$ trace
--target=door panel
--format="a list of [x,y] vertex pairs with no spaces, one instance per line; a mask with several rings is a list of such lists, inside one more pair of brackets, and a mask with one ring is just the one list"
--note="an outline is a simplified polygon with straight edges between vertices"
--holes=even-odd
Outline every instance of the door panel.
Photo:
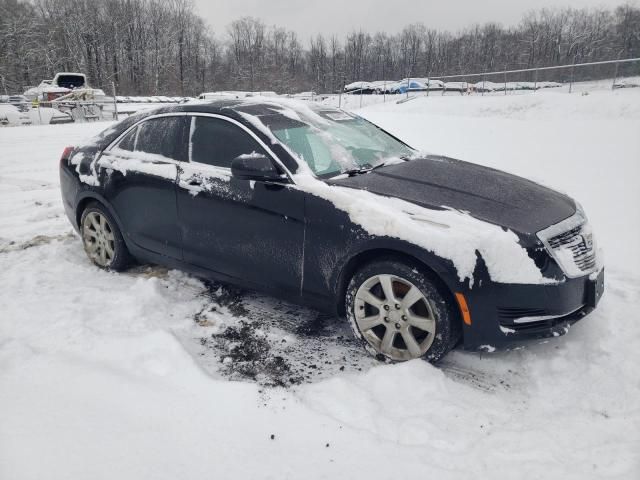
[[262,145],[243,128],[223,118],[193,115],[190,122],[189,162],[181,165],[178,178],[177,199],[180,230],[183,241],[183,256],[185,261],[235,279],[240,283],[265,288],[284,290],[299,295],[302,272],[304,224],[304,196],[292,186],[268,182],[240,180],[231,176],[230,168],[233,159],[241,155],[256,153],[268,155]]
[[241,283],[258,286],[262,288],[284,290],[292,294],[299,294],[302,274],[304,230],[304,195],[293,186],[233,179],[227,170],[198,164],[186,164],[180,168],[177,193],[179,220],[185,261],[236,279]]
[[177,214],[175,184],[177,176],[177,164],[137,159],[135,153],[127,154],[105,152],[96,166],[104,172],[105,184],[105,197],[114,208],[121,222],[123,234],[137,245],[151,251],[176,258],[181,258],[181,241],[177,224]]
[[178,174],[178,161],[186,149],[185,134],[186,116],[162,117],[146,120],[132,130],[114,147],[104,152],[96,166],[104,187],[105,197],[113,207],[120,220],[124,236],[138,246],[156,253],[180,259],[182,255],[182,245],[178,223],[176,197],[176,182]]

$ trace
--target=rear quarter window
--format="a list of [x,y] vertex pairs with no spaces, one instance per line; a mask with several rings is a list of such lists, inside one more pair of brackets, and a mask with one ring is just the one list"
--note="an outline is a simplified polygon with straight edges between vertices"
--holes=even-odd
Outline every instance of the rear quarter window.
[[130,131],[120,140],[116,146],[116,148],[127,151],[134,151],[135,147],[135,143],[138,127],[136,127]]

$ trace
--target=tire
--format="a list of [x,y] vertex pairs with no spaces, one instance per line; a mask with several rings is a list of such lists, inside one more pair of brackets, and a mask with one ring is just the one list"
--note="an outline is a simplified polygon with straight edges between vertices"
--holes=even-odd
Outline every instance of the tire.
[[422,358],[432,363],[439,361],[453,348],[460,338],[461,330],[460,320],[452,301],[447,300],[448,296],[442,287],[422,271],[400,259],[390,257],[368,263],[355,273],[348,285],[345,297],[346,315],[354,334],[369,352],[381,359],[396,362]]
[[131,264],[132,259],[115,219],[103,205],[97,202],[90,202],[82,213],[80,224],[80,232],[85,252],[91,261],[97,266],[106,270],[121,271]]

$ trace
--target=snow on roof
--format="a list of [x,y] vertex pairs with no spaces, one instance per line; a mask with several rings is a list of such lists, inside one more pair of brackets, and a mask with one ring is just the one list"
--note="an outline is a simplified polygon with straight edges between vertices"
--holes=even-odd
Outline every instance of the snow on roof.
[[370,89],[374,88],[373,84],[370,82],[361,81],[357,81],[344,86],[344,91],[357,90]]
[[54,79],[59,76],[81,76],[85,78],[86,78],[86,75],[84,73],[74,72],[58,72],[54,77]]

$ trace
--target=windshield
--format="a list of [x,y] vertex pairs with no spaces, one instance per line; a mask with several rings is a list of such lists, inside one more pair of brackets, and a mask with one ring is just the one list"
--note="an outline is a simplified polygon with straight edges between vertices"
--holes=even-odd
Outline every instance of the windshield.
[[317,176],[327,178],[352,170],[373,168],[390,160],[412,155],[413,151],[409,147],[366,120],[340,111],[318,112],[317,118],[309,122],[307,118],[304,122],[292,120],[283,122],[279,125],[269,125],[276,137],[308,164]]

